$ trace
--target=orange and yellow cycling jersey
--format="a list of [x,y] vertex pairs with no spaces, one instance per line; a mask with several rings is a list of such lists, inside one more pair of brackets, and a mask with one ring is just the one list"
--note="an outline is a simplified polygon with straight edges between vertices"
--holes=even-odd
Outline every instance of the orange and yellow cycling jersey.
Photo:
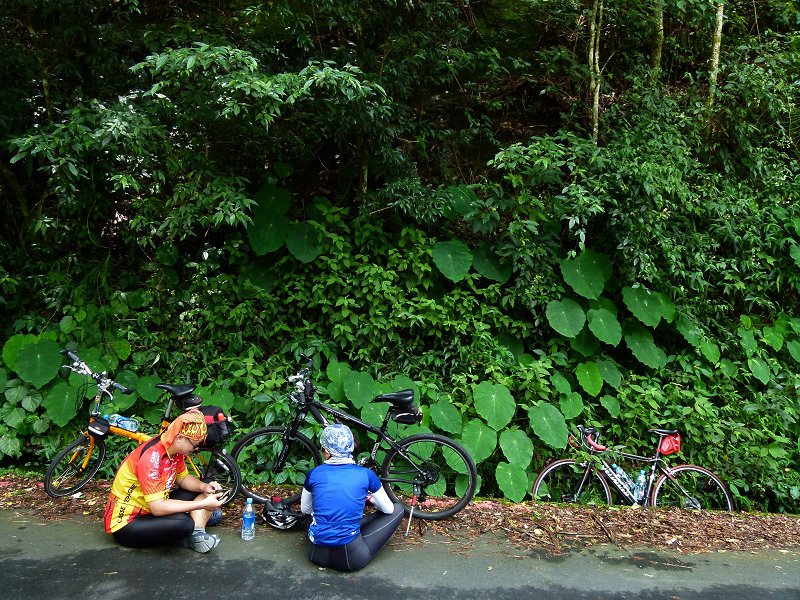
[[180,454],[169,456],[162,442],[152,440],[138,447],[125,459],[118,470],[114,480],[105,513],[105,528],[107,533],[112,533],[122,528],[139,515],[150,514],[148,503],[169,498],[170,488],[188,474],[185,464],[184,456]]

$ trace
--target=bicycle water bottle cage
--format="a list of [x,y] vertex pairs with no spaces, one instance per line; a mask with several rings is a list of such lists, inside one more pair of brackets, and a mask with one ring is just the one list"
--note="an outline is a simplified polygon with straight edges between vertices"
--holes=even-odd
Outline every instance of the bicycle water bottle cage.
[[399,407],[406,407],[413,403],[414,393],[412,389],[403,390],[380,395],[374,398],[373,402],[387,402]]
[[195,406],[199,406],[199,403],[192,405],[193,398],[192,395],[196,387],[194,384],[174,384],[160,383],[155,386],[156,388],[165,390],[170,393],[177,404],[186,403],[190,404],[185,408],[191,408]]

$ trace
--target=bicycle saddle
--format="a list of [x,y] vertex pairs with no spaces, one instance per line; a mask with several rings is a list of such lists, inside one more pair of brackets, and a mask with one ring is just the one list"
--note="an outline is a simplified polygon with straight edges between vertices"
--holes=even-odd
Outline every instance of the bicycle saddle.
[[414,393],[412,389],[407,389],[377,396],[374,398],[374,402],[387,402],[397,406],[404,406],[413,403]]
[[168,391],[176,400],[190,395],[195,390],[196,386],[193,384],[175,384],[159,383],[154,387]]
[[653,428],[648,430],[648,432],[653,433],[655,433],[661,436],[664,436],[673,434],[678,432],[678,430],[670,429],[663,429]]

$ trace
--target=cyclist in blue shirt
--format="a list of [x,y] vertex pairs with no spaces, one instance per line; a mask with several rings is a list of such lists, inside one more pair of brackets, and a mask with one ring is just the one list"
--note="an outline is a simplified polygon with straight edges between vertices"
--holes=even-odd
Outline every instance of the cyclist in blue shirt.
[[[386,543],[400,524],[403,516],[402,505],[390,500],[375,472],[356,464],[353,459],[354,439],[351,430],[344,424],[335,424],[324,428],[321,437],[321,444],[326,456],[325,463],[312,469],[307,475],[301,497],[301,512],[313,515],[308,530],[308,559],[320,567],[329,567],[342,571],[355,571],[364,567]],[[370,502],[377,508],[376,512],[363,516],[365,502]]]

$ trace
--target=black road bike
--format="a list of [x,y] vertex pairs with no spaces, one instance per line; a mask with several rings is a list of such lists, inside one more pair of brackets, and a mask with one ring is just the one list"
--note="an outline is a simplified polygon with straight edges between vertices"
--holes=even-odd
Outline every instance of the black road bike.
[[[595,428],[578,426],[579,436],[569,436],[570,446],[589,455],[582,459],[565,458],[552,462],[541,471],[533,486],[533,499],[555,502],[590,504],[595,505],[612,505],[612,488],[616,490],[622,503],[675,508],[731,511],[734,507],[732,496],[723,482],[716,474],[701,466],[685,464],[674,466],[668,464],[666,456],[680,451],[680,436],[676,430],[650,429],[650,433],[658,437],[653,457],[649,457],[611,450],[599,443],[599,433]],[[631,477],[613,461],[622,459],[639,465],[645,477],[644,485],[637,489]]]
[[323,427],[329,424],[328,415],[332,416],[335,422],[350,424],[373,435],[375,440],[368,452],[356,452],[357,463],[375,471],[391,499],[401,503],[407,513],[422,519],[438,520],[453,516],[469,503],[475,491],[477,474],[474,462],[466,450],[448,437],[432,433],[418,433],[396,441],[388,432],[390,420],[402,425],[418,424],[423,416],[413,402],[413,390],[405,390],[376,396],[372,402],[389,404],[381,425],[375,426],[318,400],[315,386],[311,378],[313,363],[308,357],[301,355],[305,365],[289,380],[296,389],[289,395],[295,409],[288,426],[271,426],[252,430],[240,439],[231,452],[242,472],[242,492],[257,502],[282,508],[291,507],[295,516],[305,476],[309,470],[323,461],[318,445],[303,432],[308,414]]

